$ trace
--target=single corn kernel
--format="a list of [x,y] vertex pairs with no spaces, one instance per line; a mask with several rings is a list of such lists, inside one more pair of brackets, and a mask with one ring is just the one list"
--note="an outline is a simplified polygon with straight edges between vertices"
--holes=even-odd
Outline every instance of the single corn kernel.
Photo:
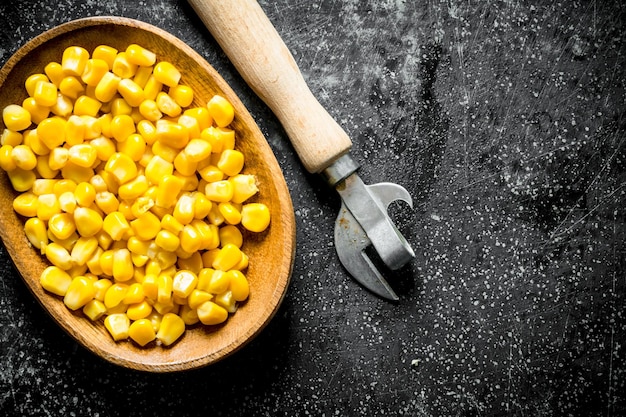
[[194,199],[191,194],[184,193],[176,202],[174,208],[173,215],[181,224],[186,225],[190,223],[194,219],[195,215],[194,208]]
[[108,159],[104,169],[105,171],[113,175],[119,184],[123,184],[135,178],[138,173],[136,164],[129,156],[119,152],[117,152]]
[[219,229],[219,237],[220,243],[223,247],[227,244],[232,244],[241,249],[243,242],[243,236],[240,230],[236,226],[232,225],[225,225]]
[[108,309],[114,308],[123,302],[124,298],[128,292],[129,286],[128,284],[116,282],[109,286],[105,293],[103,302]]
[[108,45],[99,45],[93,50],[92,55],[92,59],[100,59],[106,62],[109,69],[113,67],[113,62],[118,53],[118,50]]
[[140,196],[132,203],[131,208],[131,213],[133,218],[130,220],[135,220],[150,210],[155,206],[154,199],[148,196]]
[[43,120],[50,116],[50,106],[43,106],[37,103],[36,99],[33,97],[27,97],[22,103],[22,108],[27,111],[30,115],[31,122],[38,124]]
[[224,179],[224,173],[218,168],[214,165],[207,165],[197,171],[203,179],[209,183],[220,181]]
[[187,298],[196,287],[198,281],[198,277],[192,271],[186,270],[180,270],[174,275],[173,280],[173,285],[172,287],[174,295],[183,298]]
[[175,87],[179,82],[181,78],[181,74],[179,70],[172,64],[166,61],[161,61],[154,66],[153,73],[154,77],[160,82],[165,85],[169,87]]
[[73,110],[73,105],[74,105],[73,101],[69,98],[58,92],[57,96],[56,101],[50,108],[50,110],[54,115],[65,118],[70,116]]
[[157,278],[157,301],[162,304],[166,304],[170,302],[172,298],[173,284],[172,277],[166,274],[161,273]]
[[75,227],[73,216],[68,213],[56,213],[49,218],[48,225],[48,230],[57,238],[63,240],[68,238],[73,235],[76,230],[76,225]]
[[85,89],[83,84],[80,79],[74,76],[65,76],[62,80],[58,87],[58,91],[64,95],[74,100],[75,100],[84,93]]
[[156,97],[155,101],[159,110],[164,114],[171,117],[177,117],[182,113],[182,109],[167,93],[163,92],[159,92]]
[[118,151],[127,155],[134,161],[136,162],[140,161],[144,154],[146,150],[147,146],[146,142],[142,135],[135,133],[128,136],[124,142],[118,144]]
[[[96,292],[93,298],[104,303],[105,295],[108,290],[114,283],[109,279],[104,278],[100,278],[93,284]],[[98,275],[100,274],[95,274]],[[106,304],[105,307],[106,309]]]
[[154,100],[144,99],[139,105],[139,111],[142,116],[146,119],[152,122],[155,122],[163,117],[163,114]]
[[163,345],[168,346],[172,344],[181,337],[185,330],[185,324],[183,320],[177,315],[173,313],[167,313],[163,315],[156,337]]
[[210,224],[212,224],[216,226],[219,226],[223,224],[225,220],[218,207],[218,204],[213,204],[207,218],[208,219]]
[[166,175],[159,180],[156,198],[156,205],[162,207],[168,208],[174,206],[177,200],[176,199],[181,190],[183,185],[183,181],[179,178],[173,175]]
[[43,251],[45,250],[45,247],[48,243],[48,237],[47,232],[46,225],[44,221],[36,217],[33,217],[26,220],[24,227],[26,235],[29,241],[34,247]]
[[114,74],[123,79],[127,79],[132,78],[135,74],[137,70],[138,65],[130,61],[127,56],[126,52],[119,52],[114,59],[111,69]]
[[134,107],[138,107],[145,99],[145,94],[142,88],[138,85],[132,80],[127,78],[123,78],[118,84],[118,91],[130,106]]
[[118,85],[121,80],[121,78],[112,72],[108,71],[108,72],[104,74],[98,83],[95,88],[95,98],[101,102],[108,102],[112,100],[115,96],[117,92]]
[[76,310],[85,306],[88,302],[92,300],[95,294],[95,289],[91,280],[84,276],[78,276],[73,278],[64,297],[64,303],[70,310]]
[[145,295],[143,289],[143,287],[141,283],[136,282],[129,285],[128,290],[123,298],[122,302],[129,305],[141,303],[145,299]]
[[198,318],[196,310],[191,308],[185,303],[181,305],[181,306],[178,314],[186,325],[190,326],[195,324],[199,322],[199,318]]
[[155,154],[145,168],[144,172],[146,177],[150,183],[154,184],[158,184],[161,178],[165,177],[164,176],[173,174],[174,168],[173,164]]
[[204,267],[201,256],[201,252],[196,252],[182,256],[177,252],[178,259],[177,264],[179,270],[188,270],[192,272],[197,275]]
[[148,211],[139,216],[135,219],[130,222],[131,227],[135,235],[139,238],[143,240],[150,240],[155,238],[161,228],[159,218],[154,214]]
[[270,212],[267,206],[262,203],[251,203],[243,205],[241,212],[241,224],[248,230],[254,232],[262,232],[267,229],[270,223]]
[[54,194],[44,194],[38,196],[37,215],[42,220],[46,221],[50,220],[52,216],[58,213],[61,213],[60,205],[57,196]]
[[142,173],[134,179],[122,185],[118,189],[118,193],[119,197],[123,200],[134,201],[138,198],[142,196],[148,189],[148,182],[146,178]]
[[219,95],[214,95],[210,100],[207,105],[210,114],[215,123],[219,127],[225,127],[229,125],[233,121],[234,117],[234,109],[232,105],[228,100],[223,97]]
[[136,132],[136,127],[134,122],[131,116],[124,114],[117,114],[111,121],[111,133],[114,138],[119,142],[123,142],[132,134]]
[[217,270],[227,271],[231,269],[240,262],[242,256],[242,252],[236,245],[232,244],[226,244],[220,249],[212,263],[212,267]]
[[82,95],[75,100],[74,107],[74,114],[81,116],[86,115],[96,117],[102,105],[99,101],[93,98],[86,95]]
[[206,288],[206,291],[212,294],[219,294],[224,292],[229,289],[230,281],[230,276],[225,271],[221,270],[214,270]]
[[49,82],[51,81],[46,74],[36,73],[27,77],[24,85],[27,92],[29,96],[33,96],[35,91],[36,86],[40,81]]
[[240,151],[227,149],[223,151],[218,162],[217,163],[217,167],[225,173],[226,175],[231,176],[237,175],[242,170],[244,163],[244,156]]
[[213,298],[213,302],[225,309],[227,312],[232,313],[236,312],[237,308],[236,300],[234,298],[231,291],[229,290],[219,294],[218,294]]
[[143,301],[130,305],[127,310],[126,313],[131,320],[138,320],[146,318],[151,314],[153,309],[151,304],[145,299]]
[[84,120],[80,116],[72,115],[67,119],[65,130],[65,136],[66,144],[69,145],[82,144],[85,138],[86,126]]
[[70,46],[63,51],[61,63],[62,69],[64,74],[74,76],[80,77],[83,73],[85,69],[87,62],[89,58],[89,52],[83,48],[78,46]]
[[23,135],[23,145],[28,146],[35,155],[38,156],[48,155],[50,153],[50,149],[41,141],[37,133],[36,128],[31,130],[26,130]]
[[8,172],[7,173],[13,189],[19,192],[23,192],[29,190],[33,185],[36,178],[36,174],[31,170],[24,170],[16,167],[16,168]]
[[228,311],[222,307],[218,305],[212,301],[207,301],[199,305],[197,309],[198,317],[201,322],[206,325],[215,325],[223,323],[228,317]]
[[168,93],[180,107],[184,108],[190,106],[193,101],[194,96],[191,87],[184,85],[178,85],[170,88]]
[[25,217],[35,217],[37,214],[37,210],[39,202],[38,196],[31,192],[25,192],[18,195],[13,201],[13,208],[15,212]]
[[40,276],[40,283],[45,290],[59,296],[65,296],[73,278],[64,270],[55,265],[46,267]]
[[[57,102],[57,86],[49,82],[45,81],[40,81],[35,85],[35,89],[32,97],[34,97],[37,103],[42,106],[47,106],[49,107],[55,105]],[[18,129],[12,129],[15,130],[20,130]]]
[[131,339],[142,347],[153,341],[157,337],[151,321],[145,318],[143,318],[138,320],[134,321],[130,325],[128,330],[128,334]]
[[11,156],[17,168],[25,170],[31,170],[35,168],[37,164],[37,157],[29,146],[25,145],[16,145],[12,150]]
[[201,130],[200,130],[198,122],[194,117],[182,114],[177,118],[177,123],[183,126],[187,129],[188,133],[190,139],[196,138],[200,138],[201,134]]
[[16,146],[22,143],[23,137],[22,133],[5,128],[0,136],[0,145],[4,146],[5,145]]
[[75,200],[80,206],[87,207],[91,206],[94,203],[96,195],[96,189],[91,183],[87,182],[81,182],[75,185],[74,191]]
[[161,142],[176,149],[181,149],[185,147],[189,141],[189,135],[187,129],[183,126],[177,123],[164,120],[159,120],[156,124],[156,140]]
[[257,193],[258,189],[254,175],[244,174],[238,174],[231,177],[227,180],[232,183],[233,189],[233,195],[231,201],[236,204],[240,204],[244,202]]
[[146,85],[148,80],[152,75],[152,70],[154,69],[150,66],[139,66],[133,78],[133,81],[139,86],[143,89]]
[[203,193],[197,192],[192,193],[194,218],[197,219],[204,219],[209,213],[212,207],[212,203]]
[[3,145],[0,149],[0,168],[6,171],[11,171],[17,168],[17,166],[12,156],[13,146],[11,145]]
[[39,137],[49,149],[53,150],[61,146],[65,141],[65,136],[66,120],[60,117],[55,117],[53,116],[40,122],[37,128],[37,133]]
[[85,207],[77,207],[74,211],[73,215],[77,230],[80,235],[84,237],[89,237],[94,236],[102,229],[103,219],[101,215],[95,210]]
[[136,65],[141,66],[148,67],[154,65],[156,62],[156,54],[153,52],[136,44],[130,44],[126,49],[126,57],[128,61]]
[[52,179],[57,177],[59,170],[54,170],[50,167],[49,162],[49,155],[41,155],[37,157],[37,163],[36,170],[42,178],[47,179]]
[[171,163],[173,163],[179,151],[178,149],[159,140],[156,140],[150,148],[153,156],[158,156]]
[[99,137],[102,133],[102,129],[100,121],[97,117],[90,115],[84,114],[80,116],[83,121],[85,127],[84,132],[84,139],[91,140]]
[[60,148],[58,147],[51,150],[50,154],[48,156],[48,166],[53,170],[57,171],[65,167],[69,160],[69,149],[65,148]]
[[118,249],[114,251],[113,264],[113,276],[116,281],[121,282],[130,280],[133,276],[134,272],[134,266],[132,262],[129,249]]
[[63,212],[73,214],[77,206],[75,195],[71,191],[67,191],[59,195],[58,199],[60,208]]
[[107,214],[103,221],[103,230],[109,234],[114,241],[118,241],[122,239],[130,230],[130,226],[123,214],[117,211]]
[[87,60],[84,70],[81,76],[82,81],[88,86],[95,87],[102,78],[109,70],[109,66],[105,60],[96,58],[92,58]]
[[180,240],[177,235],[169,231],[162,229],[164,230],[160,230],[155,238],[155,243],[161,248],[169,252],[173,252],[177,250],[180,244]]
[[89,144],[77,144],[69,147],[69,162],[81,167],[91,167],[96,161],[97,157],[97,153],[96,149]]
[[[58,86],[65,75],[63,72],[63,68],[61,64],[57,62],[50,62],[44,67],[44,71],[49,81]],[[32,91],[29,91],[29,94],[32,95]]]
[[114,117],[118,115],[124,115],[131,116],[133,108],[124,98],[118,97],[120,98],[114,98],[109,104],[109,108],[108,110],[112,115]]
[[231,200],[234,192],[232,184],[227,180],[215,181],[217,182],[208,183],[205,188],[204,192],[208,199],[217,202],[227,202]]
[[98,247],[98,240],[94,237],[80,237],[76,242],[73,247],[71,251],[71,256],[75,266],[77,265],[79,266],[86,265],[87,262],[96,251]]
[[158,94],[162,91],[163,85],[152,73],[148,78],[143,88],[145,94],[145,98],[151,100],[156,100]]
[[173,161],[176,172],[181,175],[185,176],[194,177],[197,170],[197,162],[192,161],[188,154],[184,150],[179,152],[176,156]]
[[105,327],[109,332],[115,341],[126,340],[129,336],[130,321],[127,315],[123,313],[117,313],[115,314],[111,314],[106,317],[104,321]]
[[[184,111],[183,114],[193,117],[197,120],[199,128],[201,132],[212,124],[212,119],[208,110],[208,108],[204,107],[195,107],[193,108],[189,108]],[[186,105],[182,107],[187,107]]]
[[172,214],[167,214],[162,217],[161,222],[161,227],[165,230],[177,235],[182,231],[184,225],[177,220]]
[[238,270],[231,270],[226,273],[230,275],[230,284],[229,288],[235,301],[243,301],[247,299],[249,295],[249,285],[248,281],[246,277],[243,273]]
[[207,301],[210,301],[213,297],[213,295],[207,292],[195,288],[187,298],[189,307],[193,309],[197,309],[200,305]]
[[218,209],[227,224],[234,225],[241,223],[242,216],[241,212],[232,203],[228,202],[223,202],[218,204]]
[[98,320],[104,316],[107,310],[102,301],[96,299],[92,299],[83,307],[82,311],[90,320],[94,321]]
[[185,145],[184,151],[187,155],[191,161],[199,162],[207,158],[211,155],[212,148],[210,143],[204,139],[196,138],[190,140],[186,146]]

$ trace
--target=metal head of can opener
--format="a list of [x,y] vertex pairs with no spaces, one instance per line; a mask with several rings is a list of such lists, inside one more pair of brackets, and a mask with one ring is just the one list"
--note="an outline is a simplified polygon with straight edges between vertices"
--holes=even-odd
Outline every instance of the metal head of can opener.
[[400,268],[414,258],[414,252],[406,240],[391,221],[387,209],[391,201],[402,200],[412,206],[412,200],[408,192],[402,186],[391,183],[365,185],[356,172],[359,167],[348,154],[352,144],[347,134],[320,104],[310,91],[293,57],[270,21],[256,1],[252,0],[234,0],[226,2],[219,0],[188,0],[191,5],[247,83],[268,106],[279,119],[305,168],[310,172],[322,174],[330,185],[336,188],[343,202],[335,226],[335,246],[341,262],[354,279],[377,295],[392,300],[398,300],[397,296],[364,250],[371,245],[388,268],[394,270]]

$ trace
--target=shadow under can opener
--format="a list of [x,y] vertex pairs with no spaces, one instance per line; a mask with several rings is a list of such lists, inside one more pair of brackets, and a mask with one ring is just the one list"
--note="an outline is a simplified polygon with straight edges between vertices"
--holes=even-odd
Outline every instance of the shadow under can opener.
[[415,258],[414,251],[389,217],[387,209],[393,201],[402,200],[412,206],[412,199],[407,190],[398,184],[386,182],[370,185],[364,184],[356,172],[359,165],[347,154],[353,144],[345,132],[319,103],[309,89],[295,61],[278,33],[258,3],[253,0],[188,0],[195,11],[247,83],[268,106],[280,121],[307,171],[323,175],[330,186],[334,187],[340,195],[342,202],[335,226],[335,247],[341,263],[356,281],[375,294],[389,300],[399,300],[397,296],[365,251],[371,244],[388,269],[397,270]]

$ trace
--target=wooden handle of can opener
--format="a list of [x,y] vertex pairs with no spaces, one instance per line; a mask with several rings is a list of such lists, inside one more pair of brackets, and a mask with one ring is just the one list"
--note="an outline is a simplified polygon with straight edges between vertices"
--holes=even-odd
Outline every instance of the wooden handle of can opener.
[[294,59],[274,27],[257,2],[253,0],[189,0],[189,2],[244,79],[254,91],[269,107],[281,122],[302,162],[307,170],[312,173],[318,173],[329,166],[338,158],[349,151],[352,144],[347,134],[321,105],[309,89]]

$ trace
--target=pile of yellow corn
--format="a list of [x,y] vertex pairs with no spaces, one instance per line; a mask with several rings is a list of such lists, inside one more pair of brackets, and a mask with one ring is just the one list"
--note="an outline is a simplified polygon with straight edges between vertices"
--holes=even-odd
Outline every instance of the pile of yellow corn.
[[237,302],[247,300],[250,290],[244,273],[249,259],[242,251],[243,229],[262,233],[271,222],[267,206],[248,200],[259,191],[253,174],[243,174],[244,155],[235,148],[235,132],[229,126],[234,118],[234,107],[223,97],[215,94],[206,105],[192,106],[195,97],[191,88],[181,83],[181,72],[168,61],[158,61],[153,52],[133,43],[124,52],[103,44],[90,52],[77,45],[65,49],[59,62],[49,62],[41,73],[29,75],[24,84],[29,97],[20,104],[10,104],[1,112],[5,128],[1,134],[0,167],[5,170],[14,189],[21,193],[14,199],[14,210],[25,218],[25,236],[52,264],[43,271],[40,281],[44,289],[63,298],[65,305],[94,321],[102,320],[115,341],[129,338],[143,347],[156,339],[157,344],[170,345],[184,333],[187,325],[223,323],[237,308]]

